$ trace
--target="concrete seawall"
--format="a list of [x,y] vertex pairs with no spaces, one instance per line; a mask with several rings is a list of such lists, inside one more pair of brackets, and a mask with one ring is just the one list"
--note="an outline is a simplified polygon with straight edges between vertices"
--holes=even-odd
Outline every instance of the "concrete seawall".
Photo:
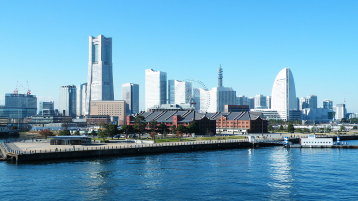
[[75,159],[96,157],[119,156],[128,156],[139,155],[158,154],[165,153],[184,152],[188,152],[210,150],[237,149],[241,148],[262,147],[276,146],[281,145],[276,143],[266,143],[262,142],[253,144],[249,142],[228,141],[224,142],[216,142],[202,141],[204,142],[186,143],[179,143],[157,144],[137,145],[133,145],[129,147],[120,147],[122,148],[114,147],[98,147],[98,149],[94,149],[88,150],[86,148],[75,150],[60,150],[53,152],[19,152],[21,151],[9,152],[7,154],[7,159],[14,162],[18,162],[43,161],[54,160]]

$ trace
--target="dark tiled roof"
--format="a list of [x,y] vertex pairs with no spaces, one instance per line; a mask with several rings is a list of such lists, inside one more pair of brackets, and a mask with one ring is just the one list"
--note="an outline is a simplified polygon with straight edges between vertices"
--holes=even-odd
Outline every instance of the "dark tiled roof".
[[188,123],[186,122],[191,122],[194,120],[201,120],[206,117],[207,118],[211,120],[216,120],[222,117],[223,116],[227,118],[229,120],[254,120],[258,119],[261,115],[261,113],[255,112],[234,112],[226,113],[222,112],[214,113],[198,113],[192,110],[187,110],[189,111],[162,111],[144,112],[137,114],[145,117],[146,122],[156,121],[159,122],[172,122],[173,115],[174,116],[178,116],[179,118],[179,122]]

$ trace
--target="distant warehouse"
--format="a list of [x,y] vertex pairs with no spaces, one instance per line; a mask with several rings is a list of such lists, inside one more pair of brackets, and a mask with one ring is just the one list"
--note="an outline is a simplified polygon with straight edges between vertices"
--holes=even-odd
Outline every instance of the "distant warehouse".
[[245,111],[247,112],[229,112],[207,113],[206,116],[212,120],[216,120],[216,129],[217,133],[237,134],[242,133],[240,134],[251,133],[268,133],[268,121],[261,117],[262,113],[251,112]]
[[[156,122],[159,124],[163,123],[169,127],[182,125],[186,127],[195,122],[198,126],[200,131],[199,133],[203,135],[212,135],[218,133],[236,134],[255,133],[268,133],[268,121],[263,119],[261,116],[261,113],[254,113],[246,111],[244,112],[232,112],[224,113],[226,112],[210,113],[199,113],[192,110],[153,110],[149,112],[142,112],[136,115],[144,116],[144,120],[149,127],[150,122]],[[132,116],[127,116],[127,125],[134,125],[135,120],[135,116],[131,115]]]

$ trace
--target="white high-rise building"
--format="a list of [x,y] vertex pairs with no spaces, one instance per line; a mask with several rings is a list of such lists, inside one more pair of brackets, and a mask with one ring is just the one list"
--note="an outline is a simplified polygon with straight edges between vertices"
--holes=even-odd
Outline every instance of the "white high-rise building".
[[166,104],[167,92],[167,76],[166,72],[156,71],[152,69],[146,69],[145,72],[145,110],[147,111],[151,108],[160,106],[162,104]]
[[[90,106],[90,101],[114,100],[113,82],[112,61],[112,38],[107,38],[102,35],[95,37],[89,36],[89,55],[88,76],[87,99],[87,105]],[[90,110],[90,107],[87,108]]]
[[[194,89],[194,95],[195,95],[194,99],[198,102],[195,107],[197,111],[201,112],[202,113],[214,111],[216,111],[217,96],[216,93],[213,93],[212,90],[202,89],[204,88],[200,88],[198,89]],[[197,101],[198,100],[200,101]]]
[[346,117],[347,112],[345,104],[337,104],[335,108],[335,119],[337,120],[341,120]]
[[291,120],[293,115],[296,113],[297,109],[297,102],[295,86],[293,75],[290,69],[288,68],[283,68],[278,74],[274,82],[272,90],[272,95],[271,108],[272,110],[276,110],[280,116],[281,120]]
[[174,83],[174,103],[177,104],[190,104],[190,102],[192,98],[192,92],[193,94],[192,87],[192,83],[183,81],[175,80]]
[[236,91],[229,87],[224,87],[223,84],[223,68],[220,66],[218,70],[218,87],[213,88],[209,91],[210,97],[210,102],[207,113],[208,112],[212,113],[219,112],[224,112],[225,106],[226,105],[234,105],[237,103],[236,96]]
[[139,85],[137,84],[130,83],[126,83],[122,85],[122,98],[126,103],[126,109],[127,114],[135,114],[139,112]]
[[77,95],[76,112],[77,116],[79,117],[83,116],[88,115],[87,112],[87,100],[86,102],[87,94],[87,83],[83,83],[85,84],[81,84],[77,89]]
[[60,90],[59,103],[59,110],[60,114],[64,116],[68,116],[75,117],[76,115],[76,86],[72,85],[67,85],[69,86],[61,86]]

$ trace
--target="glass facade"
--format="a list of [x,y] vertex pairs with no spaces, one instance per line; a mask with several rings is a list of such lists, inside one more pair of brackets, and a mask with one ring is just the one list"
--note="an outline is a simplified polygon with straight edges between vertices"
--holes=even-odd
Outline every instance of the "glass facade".
[[36,115],[37,111],[37,100],[36,96],[27,94],[6,94],[5,97],[5,106],[0,107],[0,116],[15,119],[21,119],[35,115]]
[[92,49],[92,62],[94,63],[98,63],[99,59],[98,56],[99,58],[99,52],[98,48],[99,50],[99,45],[97,44],[93,44],[92,47],[93,51]]

